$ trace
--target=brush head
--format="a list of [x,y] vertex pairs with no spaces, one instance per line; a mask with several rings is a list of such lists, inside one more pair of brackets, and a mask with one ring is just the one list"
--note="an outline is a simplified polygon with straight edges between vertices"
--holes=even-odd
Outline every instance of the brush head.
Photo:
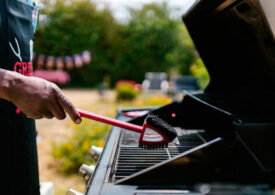
[[174,128],[165,121],[155,115],[151,114],[147,116],[146,121],[149,126],[153,127],[165,135],[168,139],[172,141],[177,137],[177,133]]
[[149,115],[148,115],[146,119],[143,127],[143,131],[140,136],[139,143],[139,147],[147,149],[157,149],[166,148],[168,147],[168,143],[172,142],[177,136],[177,133],[173,127],[166,122],[155,115],[151,114]]

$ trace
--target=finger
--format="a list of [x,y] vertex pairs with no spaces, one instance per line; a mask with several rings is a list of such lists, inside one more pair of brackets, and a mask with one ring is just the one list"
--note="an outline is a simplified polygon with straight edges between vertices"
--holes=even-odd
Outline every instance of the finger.
[[38,120],[43,118],[43,116],[41,115],[36,115],[38,116],[35,116],[32,118]]
[[43,114],[43,118],[51,119],[55,116],[50,112]]
[[32,118],[30,115],[26,114],[27,119],[28,118]]
[[37,114],[33,115],[34,114],[30,114],[26,115],[27,118],[34,119],[42,119],[43,118],[42,115]]
[[66,112],[70,117],[76,124],[80,124],[82,120],[81,119],[81,118],[78,112],[70,101],[63,95],[61,91],[60,90],[57,94],[57,101],[60,105]]
[[58,120],[62,120],[66,118],[66,115],[63,108],[61,108],[59,104],[56,102],[53,106],[53,103],[50,107],[49,105],[51,113],[55,116],[54,117],[58,119]]

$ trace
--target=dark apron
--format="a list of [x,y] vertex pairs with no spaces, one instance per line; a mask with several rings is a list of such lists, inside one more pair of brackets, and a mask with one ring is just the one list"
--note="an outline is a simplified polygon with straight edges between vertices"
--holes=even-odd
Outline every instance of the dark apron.
[[[11,103],[0,98],[0,148],[1,152],[0,161],[1,164],[0,169],[1,178],[0,187],[0,194],[15,195],[35,195],[39,194],[39,184],[38,169],[37,150],[35,124],[34,120],[26,118],[26,117],[23,113],[18,111],[16,107]],[[0,0],[0,68],[9,70],[16,71],[27,76],[32,74],[32,65],[31,60],[32,56],[32,45],[33,35],[31,6],[19,0]]]

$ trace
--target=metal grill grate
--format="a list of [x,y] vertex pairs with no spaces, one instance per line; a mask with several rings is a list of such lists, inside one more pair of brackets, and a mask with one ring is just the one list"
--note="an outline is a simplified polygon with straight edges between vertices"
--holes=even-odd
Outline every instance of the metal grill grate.
[[180,153],[174,149],[174,150],[169,149],[155,150],[147,150],[141,149],[138,147],[132,147],[122,146],[121,148],[120,146],[119,154],[117,160],[116,168],[114,172],[114,179],[115,181],[123,178],[139,171],[155,164],[168,159],[172,156],[170,155],[176,155]]
[[130,145],[131,146],[124,145],[120,145],[113,173],[113,182],[124,178],[149,167],[153,165],[161,162],[171,158],[200,144],[204,141],[198,133],[194,134],[185,135],[180,138],[184,140],[184,145],[178,146],[173,145],[165,149],[152,150],[148,150],[142,149],[136,146]]

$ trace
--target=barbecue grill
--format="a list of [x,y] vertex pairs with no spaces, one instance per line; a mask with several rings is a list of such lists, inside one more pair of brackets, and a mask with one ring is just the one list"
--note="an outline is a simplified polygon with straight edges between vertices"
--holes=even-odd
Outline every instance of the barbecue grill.
[[[191,94],[186,91],[183,99],[161,107],[124,109],[118,111],[118,119],[141,125],[148,113],[153,113],[166,121],[175,128],[179,135],[177,140],[169,144],[168,149],[146,150],[138,148],[138,134],[114,127],[112,129],[94,172],[87,185],[86,195],[107,194],[130,194],[141,195],[174,194],[272,194],[275,182],[275,78],[275,62],[274,19],[270,11],[275,10],[275,0],[197,0],[184,15],[183,19],[198,50],[210,74],[211,82],[204,92]],[[136,118],[129,117],[128,112],[145,114]]]

